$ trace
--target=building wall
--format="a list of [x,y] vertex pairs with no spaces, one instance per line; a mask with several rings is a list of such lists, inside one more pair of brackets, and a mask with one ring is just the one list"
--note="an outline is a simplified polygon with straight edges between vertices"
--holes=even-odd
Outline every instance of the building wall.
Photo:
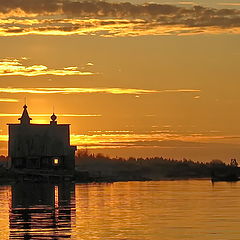
[[[75,151],[75,147],[70,145],[70,139],[69,124],[9,124],[9,155],[12,161],[12,168],[25,168],[48,169],[62,169],[73,170],[75,166],[75,161],[74,157]],[[54,164],[54,159],[58,159],[58,164]]]

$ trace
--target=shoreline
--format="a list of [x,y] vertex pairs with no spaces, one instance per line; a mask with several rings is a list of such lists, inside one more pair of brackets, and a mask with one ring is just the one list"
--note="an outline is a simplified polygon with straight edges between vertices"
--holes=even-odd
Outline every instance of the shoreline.
[[195,178],[197,177],[192,178],[186,177],[166,178],[152,179],[116,179],[105,177],[101,178],[94,178],[82,180],[61,181],[34,181],[26,180],[20,181],[16,179],[14,179],[0,178],[0,185],[11,185],[17,183],[30,183],[28,182],[35,183],[42,183],[59,184],[72,183],[77,184],[81,184],[100,183],[108,183],[127,182],[146,182],[168,181],[179,181],[198,180],[207,180],[211,181],[211,177],[203,177]]

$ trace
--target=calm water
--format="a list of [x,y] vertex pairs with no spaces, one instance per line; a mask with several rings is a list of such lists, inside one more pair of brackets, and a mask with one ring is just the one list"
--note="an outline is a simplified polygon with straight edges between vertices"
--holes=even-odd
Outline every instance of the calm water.
[[209,180],[189,181],[130,182],[107,184],[90,184],[62,185],[58,186],[42,184],[16,184],[12,186],[0,186],[0,239],[25,239],[52,239],[56,240],[65,239],[90,240],[170,240],[201,240],[206,239],[227,240],[240,239],[240,183],[218,183],[213,186]]

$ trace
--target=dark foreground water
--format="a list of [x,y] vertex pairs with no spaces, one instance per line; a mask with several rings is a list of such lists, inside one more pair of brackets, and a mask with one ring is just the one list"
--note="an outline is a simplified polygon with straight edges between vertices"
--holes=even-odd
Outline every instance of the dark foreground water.
[[213,240],[226,240],[240,239],[240,183],[218,183],[213,186],[209,180],[192,180],[190,181],[169,181],[147,182],[128,182],[108,184],[71,184],[58,186],[43,184],[17,184],[10,186],[0,186],[0,239],[22,239],[26,240],[33,239],[52,239],[56,240],[65,239],[90,240],[184,240]]

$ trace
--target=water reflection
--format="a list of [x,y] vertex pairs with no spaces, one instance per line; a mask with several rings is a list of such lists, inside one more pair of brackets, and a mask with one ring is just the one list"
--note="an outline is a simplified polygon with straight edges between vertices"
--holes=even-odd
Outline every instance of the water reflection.
[[73,185],[67,186],[61,186],[30,184],[19,184],[12,186],[0,186],[0,240],[14,239],[36,239],[40,240],[51,239],[59,240],[63,239],[86,240],[180,240],[215,240],[224,239],[239,240],[240,232],[239,226],[240,222],[240,206],[239,202],[240,190],[240,183],[231,184],[222,182],[216,183],[213,188],[210,180],[191,180],[187,181],[121,182],[110,184],[76,184],[75,190]]
[[12,203],[9,214],[10,224],[10,239],[22,239],[26,240],[31,239],[52,239],[56,240],[65,239],[70,239],[72,226],[74,224],[75,214],[75,186],[72,184],[63,184],[56,186],[52,184],[42,183],[27,183],[17,183],[12,186]]

